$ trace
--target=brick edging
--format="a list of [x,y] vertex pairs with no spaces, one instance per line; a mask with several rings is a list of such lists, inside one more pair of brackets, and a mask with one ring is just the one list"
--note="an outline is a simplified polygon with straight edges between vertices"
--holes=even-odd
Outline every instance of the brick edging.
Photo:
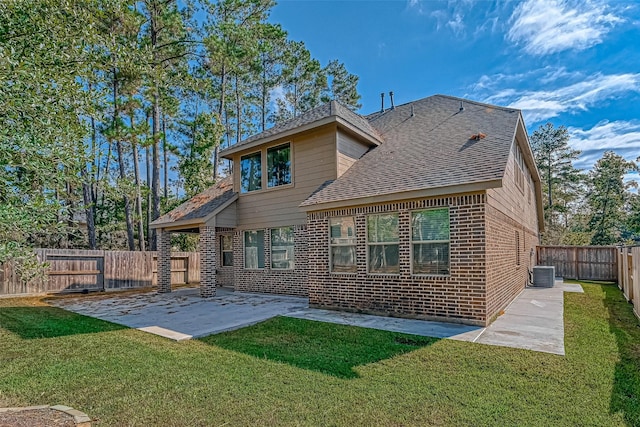
[[45,405],[41,405],[39,406],[20,407],[4,408],[0,408],[0,413],[15,412],[19,412],[33,410],[38,410],[49,409],[57,411],[62,412],[74,418],[74,422],[77,427],[91,427],[91,418],[89,418],[87,414],[84,413],[67,406],[63,405],[57,405],[53,406]]

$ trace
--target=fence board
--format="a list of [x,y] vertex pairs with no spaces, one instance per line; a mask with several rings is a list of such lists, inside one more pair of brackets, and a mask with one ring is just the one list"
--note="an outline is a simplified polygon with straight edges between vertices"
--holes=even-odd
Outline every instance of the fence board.
[[545,265],[554,266],[556,271],[556,276],[569,279],[603,281],[618,281],[618,251],[616,247],[606,246],[539,246],[537,249],[537,265]]
[[[35,251],[40,261],[50,264],[45,279],[25,283],[19,276],[10,262],[0,266],[0,295],[32,294],[71,291],[132,289],[156,285],[157,276],[155,272],[157,252],[123,251],[100,251],[69,249],[36,249]],[[199,283],[199,252],[171,252],[172,284]],[[54,274],[47,274],[50,270]]]
[[633,262],[632,277],[632,284],[631,288],[632,292],[630,296],[634,306],[634,311],[637,317],[640,318],[640,247],[631,248],[632,259],[636,261]]

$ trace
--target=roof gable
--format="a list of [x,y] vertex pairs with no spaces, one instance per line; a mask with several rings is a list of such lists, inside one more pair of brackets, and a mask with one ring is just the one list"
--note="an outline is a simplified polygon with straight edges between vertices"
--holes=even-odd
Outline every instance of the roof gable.
[[[310,210],[328,203],[358,204],[357,199],[369,201],[373,198],[397,193],[456,186],[473,185],[476,189],[479,183],[494,182],[503,177],[520,116],[519,110],[494,106],[442,95],[436,95],[368,116],[369,122],[378,132],[385,142],[362,157],[342,176],[324,188],[316,192],[300,205]],[[471,135],[483,133],[484,138],[471,139]]]
[[181,224],[197,224],[206,222],[211,216],[237,198],[237,193],[233,192],[232,176],[228,176],[218,182],[206,190],[196,195],[151,223],[152,228],[158,228]]
[[370,124],[368,120],[339,103],[335,101],[331,101],[308,111],[297,117],[252,136],[236,144],[221,151],[220,156],[227,157],[234,153],[248,149],[274,140],[282,137],[294,134],[299,133],[305,130],[315,128],[326,124],[335,122],[350,129],[355,132],[360,134],[375,145],[379,144],[382,141],[376,129]]

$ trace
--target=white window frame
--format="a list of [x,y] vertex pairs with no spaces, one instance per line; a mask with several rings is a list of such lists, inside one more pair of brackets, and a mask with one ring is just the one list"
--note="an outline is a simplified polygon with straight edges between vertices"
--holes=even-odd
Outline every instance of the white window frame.
[[[446,207],[438,207],[412,210],[409,217],[410,225],[409,235],[410,243],[410,263],[412,276],[425,277],[451,277],[451,214],[449,206]],[[432,210],[440,210],[443,209],[447,209],[449,228],[449,240],[413,240],[413,217],[414,213]],[[449,272],[445,274],[431,273],[418,273],[414,272],[414,244],[427,244],[430,243],[449,243],[448,260],[448,268]]]
[[[357,273],[358,266],[357,259],[357,236],[356,215],[345,215],[347,216],[328,217],[328,233],[329,263],[329,270],[331,274],[347,274],[352,275]],[[333,219],[338,219],[341,218],[353,218],[353,237],[354,243],[332,243],[331,228],[331,223]],[[332,265],[333,267],[333,247],[354,247],[356,256],[354,262],[354,271],[334,271]]]
[[[286,226],[284,227],[277,227],[270,229],[270,242],[271,264],[271,270],[291,270],[295,269],[295,230],[293,226]],[[273,241],[273,231],[281,229],[291,229],[293,237],[293,241],[290,245],[280,246],[274,246]],[[291,257],[292,258],[285,260],[289,262],[287,267],[274,267],[274,248],[283,248],[281,247],[291,248]],[[285,250],[288,255],[289,251],[285,249]],[[278,250],[283,250],[281,249],[275,249]]]
[[[399,275],[400,271],[400,240],[399,236],[400,220],[398,212],[389,212],[387,213],[381,213],[371,214],[367,215],[366,220],[366,234],[367,254],[366,265],[367,269],[367,273],[373,275],[384,275],[395,276]],[[369,242],[369,222],[371,217],[376,216],[388,216],[393,215],[397,217],[397,224],[398,240],[394,242]],[[396,272],[381,272],[371,271],[370,260],[370,250],[372,246],[393,246],[391,245],[397,246],[398,254],[398,263]]]

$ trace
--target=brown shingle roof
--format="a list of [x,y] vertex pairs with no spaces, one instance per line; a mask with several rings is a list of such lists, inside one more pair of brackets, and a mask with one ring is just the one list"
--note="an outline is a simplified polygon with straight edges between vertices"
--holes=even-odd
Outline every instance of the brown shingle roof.
[[180,205],[151,223],[153,226],[167,226],[179,222],[194,220],[202,220],[226,203],[238,194],[233,191],[232,176],[228,176],[206,190],[198,194]]
[[[327,203],[347,201],[354,199],[380,196],[402,192],[476,183],[499,179],[503,177],[520,114],[518,110],[489,105],[442,95],[436,95],[368,116],[369,123],[377,130],[385,142],[363,156],[346,173],[330,184],[311,195],[300,205],[307,207]],[[471,136],[480,133],[487,135],[484,139],[472,140]],[[464,109],[460,111],[461,101]]]
[[363,117],[335,101],[331,101],[308,111],[297,117],[252,136],[220,152],[221,156],[227,155],[231,150],[236,151],[240,148],[251,146],[255,142],[279,135],[331,117],[337,117],[366,134],[370,137],[378,141],[382,140],[375,128]]

